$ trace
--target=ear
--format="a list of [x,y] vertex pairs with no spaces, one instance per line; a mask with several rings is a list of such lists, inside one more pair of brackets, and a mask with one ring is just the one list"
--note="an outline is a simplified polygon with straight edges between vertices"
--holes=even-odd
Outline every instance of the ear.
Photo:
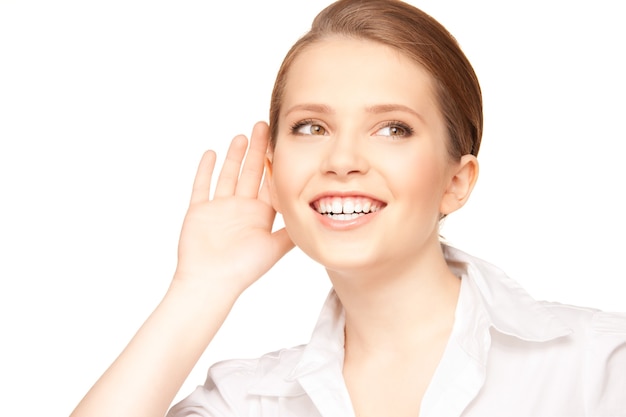
[[450,214],[463,206],[469,198],[478,177],[479,168],[477,158],[473,155],[469,154],[461,157],[461,160],[452,166],[452,175],[443,196],[440,207],[440,214],[445,215]]
[[276,188],[274,183],[273,168],[273,151],[268,149],[265,160],[265,177],[264,181],[266,182],[269,189],[270,201],[272,206],[276,212],[281,213],[276,192]]

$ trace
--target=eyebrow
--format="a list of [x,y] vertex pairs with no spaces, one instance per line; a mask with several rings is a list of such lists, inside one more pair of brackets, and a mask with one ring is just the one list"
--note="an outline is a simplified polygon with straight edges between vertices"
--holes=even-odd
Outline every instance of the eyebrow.
[[309,111],[318,113],[333,114],[336,112],[332,108],[326,105],[322,104],[304,103],[306,104],[301,104],[295,105],[288,109],[284,114],[287,115],[295,111]]
[[376,105],[366,107],[366,112],[376,114],[382,113],[386,113],[396,111],[400,111],[409,113],[416,117],[422,121],[425,121],[421,114],[409,107],[401,104],[382,104]]
[[[379,104],[365,107],[366,112],[374,114],[387,113],[397,111],[408,112],[422,121],[424,120],[421,114],[409,107],[401,104]],[[299,104],[293,106],[286,111],[285,116],[295,111],[308,111],[325,114],[333,114],[336,112],[330,106],[322,104],[309,103]]]

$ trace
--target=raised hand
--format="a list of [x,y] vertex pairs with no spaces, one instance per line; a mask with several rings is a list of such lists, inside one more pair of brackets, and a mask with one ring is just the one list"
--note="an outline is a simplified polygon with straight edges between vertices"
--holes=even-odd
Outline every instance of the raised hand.
[[247,153],[247,138],[240,136],[234,138],[229,149],[212,200],[210,196],[210,185],[215,163],[215,153],[210,151],[203,156],[194,183],[190,205],[182,229],[179,245],[179,261],[172,284],[163,299],[125,349],[87,394],[73,412],[72,417],[145,416],[163,416],[181,385],[222,324],[234,302],[241,292],[262,275],[281,257],[294,246],[284,229],[271,233],[275,213],[271,205],[268,187],[263,181],[264,164],[268,141],[268,125],[259,122],[254,128]]
[[183,225],[179,245],[178,264],[174,280],[197,280],[241,292],[271,268],[293,245],[284,229],[271,233],[276,212],[272,207],[267,183],[263,178],[269,131],[267,124],[260,122],[254,126],[247,152],[248,142],[244,136],[237,136],[232,141],[217,182],[213,198],[210,198],[210,187],[216,159],[214,151],[207,151],[202,158],[194,182],[190,205]]

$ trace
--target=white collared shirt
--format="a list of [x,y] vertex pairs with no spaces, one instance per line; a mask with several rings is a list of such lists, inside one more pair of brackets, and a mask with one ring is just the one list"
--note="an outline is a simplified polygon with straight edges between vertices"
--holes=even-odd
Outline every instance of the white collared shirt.
[[[445,258],[453,272],[462,279],[454,326],[442,358],[421,403],[420,417],[468,416],[527,417],[626,416],[626,314],[608,313],[592,309],[535,301],[517,284],[496,267],[453,248],[444,245]],[[309,344],[268,354],[253,360],[231,360],[212,365],[206,383],[170,410],[168,417],[198,416],[313,417],[353,417],[354,413],[342,373],[344,350],[344,311],[335,293],[331,292],[323,308]]]

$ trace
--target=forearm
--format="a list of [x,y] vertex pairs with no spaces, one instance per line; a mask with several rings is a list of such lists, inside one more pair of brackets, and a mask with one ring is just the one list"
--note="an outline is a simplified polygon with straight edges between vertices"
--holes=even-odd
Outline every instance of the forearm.
[[73,413],[71,417],[163,417],[180,387],[222,324],[238,296],[249,286],[263,275],[286,253],[294,246],[285,229],[272,231],[276,211],[272,208],[268,182],[262,182],[269,139],[269,127],[264,123],[256,123],[249,145],[245,137],[239,136],[232,140],[211,200],[211,180],[215,163],[215,152],[207,151],[200,162],[194,183],[190,204],[181,232],[178,261],[175,277],[165,297],[122,353],[87,394]]
[[175,281],[162,301],[140,329],[125,349],[111,366],[92,388],[73,412],[72,417],[88,416],[93,417],[102,416],[131,417],[148,416],[163,416],[183,382],[218,330],[233,305],[236,297],[221,291],[211,291],[206,288],[189,288],[188,284],[180,284]]

